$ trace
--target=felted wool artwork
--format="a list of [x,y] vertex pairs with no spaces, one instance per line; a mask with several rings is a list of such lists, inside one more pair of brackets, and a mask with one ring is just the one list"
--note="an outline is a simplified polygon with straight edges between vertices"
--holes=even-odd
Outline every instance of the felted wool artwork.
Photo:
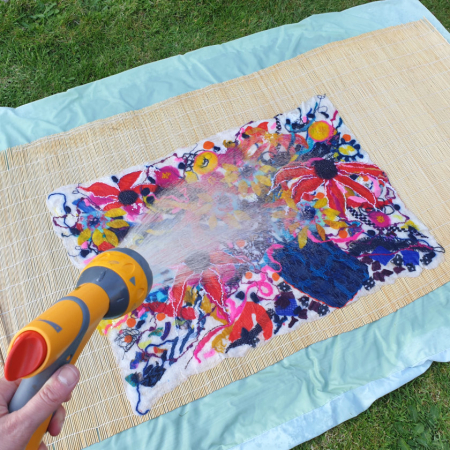
[[405,206],[390,183],[387,174],[372,162],[326,96],[315,96],[295,110],[220,133],[190,147],[179,149],[163,160],[143,164],[95,181],[60,188],[49,195],[47,203],[52,215],[53,227],[67,249],[70,260],[81,269],[97,254],[120,245],[134,248],[148,259],[154,274],[154,286],[142,306],[123,318],[102,322],[101,331],[108,335],[122,373],[128,396],[137,414],[146,414],[158,399],[194,374],[210,369],[227,357],[241,357],[253,347],[262,345],[274,336],[291,332],[306,322],[318,320],[395,280],[399,277],[419,275],[423,268],[434,268],[443,260],[443,250],[426,228]]

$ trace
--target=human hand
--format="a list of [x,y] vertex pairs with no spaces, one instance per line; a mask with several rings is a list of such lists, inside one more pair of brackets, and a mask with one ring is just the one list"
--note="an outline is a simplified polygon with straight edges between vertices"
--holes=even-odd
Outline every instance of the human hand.
[[[78,369],[70,364],[66,364],[52,376],[35,396],[21,409],[12,413],[8,412],[8,405],[21,381],[10,382],[0,378],[0,433],[2,450],[23,450],[38,427],[42,423],[56,411],[49,424],[48,431],[52,436],[57,436],[61,431],[66,414],[62,403],[69,400],[72,392],[79,380],[80,375]],[[46,450],[47,446],[42,442],[38,450]]]

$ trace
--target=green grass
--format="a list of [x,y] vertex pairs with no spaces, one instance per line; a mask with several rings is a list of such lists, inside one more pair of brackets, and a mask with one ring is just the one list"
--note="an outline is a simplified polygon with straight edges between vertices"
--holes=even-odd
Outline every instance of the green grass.
[[[363,0],[232,0],[228,1],[206,0],[74,0],[63,2],[20,1],[10,0],[9,4],[0,1],[0,106],[15,107],[147,63],[207,46],[217,44],[288,23],[297,22],[313,14],[342,10],[368,2]],[[417,448],[450,449],[450,365],[434,364],[427,373],[398,390],[380,399],[366,412],[295,449],[413,449]],[[450,0],[423,0],[423,4],[450,30]]]

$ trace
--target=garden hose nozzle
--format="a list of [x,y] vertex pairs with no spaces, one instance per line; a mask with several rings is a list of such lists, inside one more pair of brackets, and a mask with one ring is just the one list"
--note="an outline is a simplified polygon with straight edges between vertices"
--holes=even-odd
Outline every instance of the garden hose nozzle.
[[[77,284],[76,288],[23,328],[15,336],[10,345],[4,369],[6,379],[12,381],[23,378],[9,406],[9,411],[13,412],[23,407],[41,388],[54,372],[65,364],[74,364],[92,334],[101,320],[117,318],[126,314],[140,306],[150,291],[153,279],[151,270],[146,260],[136,251],[129,249],[113,249],[96,256],[83,270]],[[50,416],[34,434],[25,450],[37,450],[51,420]]]

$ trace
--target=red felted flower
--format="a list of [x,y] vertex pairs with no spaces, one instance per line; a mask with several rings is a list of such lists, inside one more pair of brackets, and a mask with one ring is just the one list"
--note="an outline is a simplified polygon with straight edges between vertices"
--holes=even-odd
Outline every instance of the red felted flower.
[[[360,163],[336,163],[333,161],[320,158],[315,158],[305,163],[294,163],[284,167],[278,171],[274,178],[272,190],[280,186],[285,190],[291,190],[293,199],[296,203],[300,202],[305,194],[316,190],[323,185],[328,199],[329,207],[343,213],[346,208],[345,188],[349,188],[374,208],[377,206],[377,200],[374,194],[364,186],[353,179],[357,175],[365,175],[388,183],[388,179],[385,173],[375,165]],[[294,182],[288,186],[289,181]]]
[[124,208],[129,212],[139,212],[140,208],[144,203],[143,198],[156,190],[156,184],[142,184],[134,185],[143,174],[140,170],[124,175],[118,180],[114,176],[113,179],[117,184],[118,188],[102,182],[97,182],[87,187],[79,186],[79,189],[92,193],[95,197],[95,202],[106,211],[116,208]]
[[172,287],[169,292],[169,304],[156,302],[149,305],[150,309],[156,312],[163,312],[172,317],[180,317],[189,320],[195,319],[194,309],[190,306],[185,306],[185,297],[188,287],[202,286],[210,301],[216,306],[218,314],[225,320],[230,320],[226,311],[225,302],[227,295],[225,289],[225,282],[229,280],[235,273],[235,267],[246,262],[229,254],[219,251],[210,254],[203,252],[198,252],[187,258],[179,270],[176,276]]
[[[268,340],[272,337],[273,329],[273,324],[265,309],[256,303],[251,302],[247,302],[241,314],[235,323],[230,334],[229,339],[232,343],[241,337],[243,328],[245,328],[248,332],[252,330],[255,325],[259,324],[262,330],[264,339]],[[255,320],[256,324],[253,324]]]

